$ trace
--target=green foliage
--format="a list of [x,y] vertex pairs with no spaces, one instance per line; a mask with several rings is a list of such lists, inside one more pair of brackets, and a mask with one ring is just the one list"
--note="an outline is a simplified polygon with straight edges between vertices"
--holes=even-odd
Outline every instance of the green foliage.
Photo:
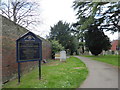
[[50,41],[52,45],[52,59],[55,59],[55,53],[56,53],[64,49],[64,47],[56,40],[50,40]]
[[55,39],[60,41],[60,42],[65,39],[70,38],[67,36],[70,36],[71,32],[69,27],[70,27],[68,23],[65,22],[64,24],[62,21],[59,21],[57,24],[52,27],[51,26],[51,31],[49,36],[51,40],[52,38],[52,40]]
[[104,33],[105,32],[100,31],[98,28],[93,26],[95,28],[91,28],[94,30],[90,30],[86,32],[85,37],[86,45],[89,49],[93,55],[97,55],[101,53],[103,51],[101,50],[106,50],[110,49],[111,45],[109,39]]
[[44,64],[43,63],[41,72],[42,74],[42,78],[40,81],[38,78],[38,69],[33,70],[26,74],[21,77],[21,82],[19,85],[16,78],[15,80],[9,82],[4,85],[3,84],[3,88],[37,88],[41,90],[40,88],[45,88],[49,90],[48,88],[52,88],[50,89],[57,88],[61,88],[59,89],[63,88],[63,90],[67,88],[79,88],[79,87],[83,82],[86,78],[88,74],[88,70],[84,63],[79,59],[75,57],[70,57],[72,58],[68,58],[66,62],[60,63],[60,61],[52,61],[49,63]]
[[100,30],[104,30],[108,31],[110,30],[114,32],[115,32],[120,30],[120,25],[118,25],[118,24],[120,20],[119,14],[120,12],[120,2],[83,2],[77,1],[75,0],[74,3],[73,7],[74,7],[75,10],[77,10],[77,14],[76,15],[78,16],[78,20],[79,20],[77,23],[79,27],[79,29],[85,30],[91,27],[91,25],[94,25],[99,26]]
[[64,48],[59,42],[55,40],[51,40],[52,46],[52,51],[55,53],[60,51],[64,49]]
[[87,56],[85,57],[90,57],[94,60],[100,61],[103,62],[114,65],[115,66],[119,66],[120,67],[119,61],[118,60],[119,56],[117,55],[108,55],[102,56],[103,55],[99,56],[95,57],[97,56]]
[[[87,42],[86,43],[89,48],[92,51],[90,52],[94,52],[95,55],[97,55],[103,50],[108,50],[110,47],[109,38],[103,34],[101,32],[102,32],[105,31],[110,31],[115,32],[120,30],[120,25],[118,24],[120,20],[120,15],[119,17],[120,9],[120,2],[82,2],[75,0],[73,6],[76,11],[77,9],[77,14],[76,14],[78,21],[74,24],[72,25],[78,29],[76,30],[75,31],[79,34],[77,35],[81,38],[80,36],[83,36],[82,39],[83,40],[84,40],[84,33],[89,33],[88,36],[86,35]],[[99,39],[93,36],[94,35],[96,35],[92,33],[96,33],[101,36],[100,37]],[[92,30],[97,30],[96,32],[92,32]],[[91,37],[92,38],[87,38],[87,37]],[[104,43],[104,48],[103,45],[103,41]],[[102,31],[100,32],[100,29]],[[102,39],[104,40],[101,40]],[[99,47],[96,47],[97,46]]]
[[68,39],[70,40],[66,43],[68,44],[66,48],[70,51],[70,55],[71,55],[75,52],[77,51],[79,44],[78,39],[76,37],[72,36]]
[[79,42],[79,46],[85,45],[85,42]]
[[71,34],[72,32],[69,24],[65,22],[64,24],[62,21],[59,21],[57,24],[52,27],[51,26],[51,31],[49,36],[49,40],[54,40],[52,39],[58,40],[61,45],[64,46],[66,51],[67,51],[68,49],[71,54],[77,50],[78,46],[78,41],[75,36],[72,36]]

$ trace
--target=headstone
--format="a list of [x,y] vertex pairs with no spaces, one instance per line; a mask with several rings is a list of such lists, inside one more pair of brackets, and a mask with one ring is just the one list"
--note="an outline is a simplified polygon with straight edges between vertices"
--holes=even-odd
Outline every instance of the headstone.
[[106,55],[109,55],[109,52],[111,51],[106,51]]
[[76,52],[74,52],[73,55],[76,55]]
[[93,55],[92,54],[89,50],[89,55]]
[[115,55],[118,55],[119,54],[117,50],[115,51]]
[[55,56],[55,60],[60,60],[60,53],[56,53]]
[[104,55],[106,55],[106,53],[104,49],[102,53]]
[[66,51],[61,51],[60,54],[60,61],[66,61]]

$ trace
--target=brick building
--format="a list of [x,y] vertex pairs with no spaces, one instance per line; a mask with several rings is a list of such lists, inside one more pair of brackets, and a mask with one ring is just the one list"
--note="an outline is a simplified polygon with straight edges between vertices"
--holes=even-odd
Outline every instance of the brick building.
[[[12,79],[17,77],[17,72],[18,72],[17,70],[18,66],[17,66],[18,64],[16,62],[16,39],[17,39],[22,35],[27,32],[28,32],[28,30],[18,25],[4,17],[0,15],[0,18],[2,22],[1,21],[2,25],[2,34],[0,34],[0,40],[2,40],[2,43],[0,43],[0,46],[2,46],[2,48],[0,48],[1,49],[0,56],[3,58],[0,58],[1,59],[3,60],[0,60],[0,64],[2,61],[2,66],[0,66],[0,70],[2,70],[2,75],[0,75],[1,78],[2,76],[2,83],[6,82]],[[50,59],[51,57],[51,46],[50,42],[40,37],[39,37],[42,41],[42,54],[43,59]],[[36,67],[37,65],[38,67],[38,62],[36,61],[32,62],[29,62],[21,63],[21,70],[22,74],[25,72],[30,70]]]
[[114,40],[111,42],[111,46],[112,45],[110,50],[112,51],[112,54],[118,54],[119,47],[118,46],[118,40]]

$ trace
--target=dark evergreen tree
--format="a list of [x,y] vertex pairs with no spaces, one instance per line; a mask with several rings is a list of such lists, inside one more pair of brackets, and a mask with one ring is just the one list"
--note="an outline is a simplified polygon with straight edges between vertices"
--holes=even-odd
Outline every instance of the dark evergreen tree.
[[70,54],[71,54],[77,50],[78,46],[78,41],[75,36],[71,35],[72,32],[71,31],[70,25],[67,23],[66,22],[64,23],[61,21],[60,20],[57,24],[52,27],[51,26],[51,31],[49,36],[49,40],[54,40],[52,39],[58,40],[60,44],[64,47],[65,47],[65,50],[70,52]]
[[74,31],[77,31],[81,36],[81,33],[79,32],[85,33],[85,41],[87,42],[85,42],[87,46],[92,53],[92,54],[96,55],[100,54],[102,50],[108,50],[110,47],[110,43],[109,39],[106,35],[105,36],[103,31],[111,31],[113,32],[120,31],[120,24],[119,26],[120,18],[120,2],[82,2],[75,0],[73,6],[76,11],[77,9],[77,15],[76,13],[78,21],[74,24],[73,25],[73,26],[79,28]]
[[109,39],[104,33],[104,32],[98,29],[97,27],[93,26],[93,27],[89,29],[91,30],[89,30],[85,33],[85,37],[86,45],[91,52],[92,54],[96,56],[102,52],[102,50],[106,50],[110,49],[111,45]]

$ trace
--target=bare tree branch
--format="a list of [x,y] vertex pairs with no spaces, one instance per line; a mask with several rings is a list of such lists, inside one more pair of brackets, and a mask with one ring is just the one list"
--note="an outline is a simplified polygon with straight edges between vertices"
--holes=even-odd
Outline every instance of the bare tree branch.
[[36,20],[34,19],[39,18],[39,14],[40,16],[39,12],[37,12],[38,7],[39,9],[39,5],[38,4],[34,2],[30,2],[29,0],[11,0],[13,1],[8,0],[8,2],[2,2],[2,8],[0,10],[2,11],[2,15],[6,16],[7,18],[22,26],[26,26],[25,27],[30,25],[34,23],[33,22],[35,23],[35,20],[37,24],[38,23],[37,20],[39,21],[39,19]]

